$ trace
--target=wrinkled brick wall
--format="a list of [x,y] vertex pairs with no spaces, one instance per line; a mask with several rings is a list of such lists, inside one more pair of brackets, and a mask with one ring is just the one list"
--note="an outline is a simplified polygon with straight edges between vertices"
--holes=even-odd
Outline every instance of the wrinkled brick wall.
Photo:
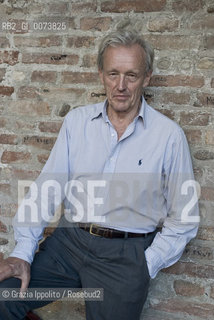
[[[213,319],[214,305],[214,265],[213,261],[214,223],[214,184],[213,180],[214,140],[213,110],[214,106],[214,54],[214,4],[212,0],[166,0],[106,1],[102,0],[84,1],[0,0],[0,22],[11,22],[13,30],[7,24],[7,30],[0,30],[0,209],[0,259],[8,254],[14,245],[11,224],[11,220],[17,208],[17,179],[35,179],[43,166],[53,145],[64,117],[71,108],[102,100],[104,92],[98,80],[96,65],[96,53],[99,40],[107,31],[126,26],[131,22],[140,33],[153,44],[156,53],[154,74],[150,86],[146,91],[145,96],[150,104],[181,125],[187,136],[190,145],[196,177],[201,186],[201,197],[200,201],[201,223],[198,235],[187,247],[182,258],[176,265],[159,273],[158,277],[151,282],[151,289],[145,309],[145,320],[198,319]],[[26,21],[46,21],[66,21],[66,30],[59,30],[50,32],[34,30],[32,26],[26,29]],[[82,310],[77,308],[75,312],[80,312],[80,319]]]

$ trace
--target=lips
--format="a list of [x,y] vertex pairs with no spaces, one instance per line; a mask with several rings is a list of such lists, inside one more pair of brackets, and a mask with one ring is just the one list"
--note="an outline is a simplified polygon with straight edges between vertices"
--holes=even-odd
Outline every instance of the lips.
[[119,100],[125,100],[129,98],[129,96],[127,95],[116,95],[113,97]]

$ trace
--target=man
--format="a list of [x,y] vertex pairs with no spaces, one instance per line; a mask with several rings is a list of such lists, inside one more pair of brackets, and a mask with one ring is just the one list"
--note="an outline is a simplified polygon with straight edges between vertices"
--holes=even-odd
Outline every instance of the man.
[[[37,183],[42,185],[48,176],[64,188],[65,192],[52,192],[48,199],[57,205],[64,199],[65,214],[52,236],[47,238],[41,245],[38,253],[34,254],[45,227],[44,216],[36,227],[22,227],[16,222],[14,226],[17,244],[10,257],[2,262],[0,266],[1,288],[20,287],[24,291],[27,287],[68,288],[104,288],[104,301],[86,301],[86,315],[88,320],[135,320],[139,319],[147,296],[150,277],[154,278],[160,269],[170,266],[180,258],[187,242],[196,235],[198,223],[198,209],[195,197],[191,160],[186,140],[181,128],[172,121],[156,111],[147,104],[142,95],[142,91],[150,82],[154,54],[149,44],[133,31],[122,30],[111,33],[104,38],[99,48],[98,61],[99,74],[107,95],[105,102],[72,110],[65,118],[56,143]],[[0,319],[23,319],[27,311],[45,305],[48,301],[22,301],[16,302],[2,301],[0,305]],[[41,198],[38,205],[40,213],[48,212],[49,208]],[[24,201],[17,213],[17,218],[26,209]],[[162,231],[157,229],[162,224]],[[30,218],[36,214],[31,212]]]

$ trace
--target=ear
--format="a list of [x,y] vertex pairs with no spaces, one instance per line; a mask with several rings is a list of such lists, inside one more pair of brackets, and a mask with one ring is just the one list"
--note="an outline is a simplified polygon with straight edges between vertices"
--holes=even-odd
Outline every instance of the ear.
[[102,84],[104,84],[103,73],[103,72],[100,68],[99,70],[98,73],[99,71],[99,76]]
[[148,71],[146,75],[145,76],[143,83],[143,88],[147,87],[148,86],[152,75],[152,71]]

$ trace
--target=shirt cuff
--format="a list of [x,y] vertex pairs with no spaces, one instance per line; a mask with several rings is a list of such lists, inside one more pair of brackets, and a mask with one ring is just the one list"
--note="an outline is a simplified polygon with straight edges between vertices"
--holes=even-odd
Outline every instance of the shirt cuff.
[[157,257],[157,253],[153,251],[151,247],[148,247],[145,251],[145,256],[147,263],[149,274],[152,279],[154,279],[159,271],[162,269],[162,263],[158,256]]
[[13,251],[12,252],[9,256],[12,257],[16,257],[24,260],[31,264],[34,258],[35,252],[36,251],[38,247],[38,243],[29,239],[22,239],[18,241]]

